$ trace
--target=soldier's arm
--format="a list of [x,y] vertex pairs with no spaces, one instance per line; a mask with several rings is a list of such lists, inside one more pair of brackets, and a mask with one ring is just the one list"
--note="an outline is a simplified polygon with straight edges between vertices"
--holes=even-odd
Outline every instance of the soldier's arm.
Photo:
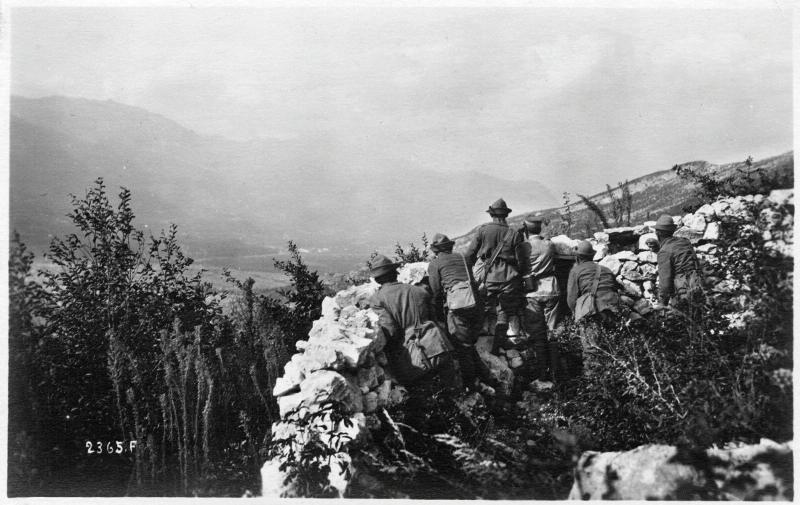
[[661,304],[667,305],[674,289],[673,278],[673,267],[671,259],[671,256],[667,250],[663,249],[659,251],[657,258],[658,268],[658,299]]
[[567,286],[567,303],[571,311],[574,313],[576,303],[578,296],[578,286],[576,270],[574,267],[569,274]]
[[525,276],[530,274],[532,269],[531,266],[530,255],[531,257],[531,245],[528,241],[524,241],[517,245],[516,252],[517,259],[520,275]]
[[464,254],[469,264],[474,264],[477,260],[477,254],[480,249],[482,242],[482,228],[479,228],[476,233],[467,249]]
[[441,320],[443,315],[444,297],[444,290],[441,282],[441,278],[437,263],[432,261],[428,266],[428,274],[432,295],[433,314],[435,318]]
[[383,331],[388,341],[396,341],[399,335],[401,339],[402,337],[401,329],[394,320],[394,319],[382,303],[377,297],[374,297],[370,302],[371,307],[379,316],[378,324],[379,328]]

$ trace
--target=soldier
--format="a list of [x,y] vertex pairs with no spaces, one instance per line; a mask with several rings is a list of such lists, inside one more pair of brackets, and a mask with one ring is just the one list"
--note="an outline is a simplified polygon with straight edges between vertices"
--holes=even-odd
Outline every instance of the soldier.
[[[521,235],[507,224],[506,218],[511,211],[502,198],[492,204],[487,211],[492,218],[492,222],[484,224],[477,230],[475,238],[466,252],[467,262],[474,263],[480,258],[486,270],[484,274],[488,313],[497,309],[497,313],[494,329],[494,352],[496,353],[500,345],[508,346],[507,336],[519,336],[519,314],[524,304],[524,296],[521,279],[518,269],[517,247],[523,240]],[[483,279],[477,278],[477,283],[482,283]],[[491,322],[489,322],[489,331],[491,331]]]
[[[437,233],[433,238],[430,248],[436,257],[428,264],[428,276],[433,296],[434,317],[438,320],[446,323],[455,348],[454,353],[459,363],[464,384],[471,387],[479,377],[487,384],[491,383],[488,373],[476,351],[475,344],[482,330],[484,319],[484,311],[471,270],[472,265],[468,263],[464,255],[452,253],[454,242],[445,235]],[[455,296],[454,288],[466,282],[475,297],[474,307],[458,310],[448,310],[448,298]]]
[[653,247],[657,251],[658,275],[658,285],[659,299],[654,308],[659,309],[666,309],[672,300],[673,306],[679,299],[688,299],[696,292],[702,293],[702,276],[698,260],[692,244],[688,239],[672,236],[677,228],[671,216],[665,214],[659,217],[655,226],[658,244]]
[[617,284],[613,271],[591,260],[596,253],[588,241],[582,240],[576,247],[576,262],[569,274],[567,294],[567,302],[579,326],[583,351],[584,371],[584,376],[592,375],[590,371],[596,355],[597,338],[601,324],[613,318],[615,314],[620,312],[620,301]]
[[540,235],[542,228],[542,217],[531,215],[524,220],[523,229],[526,239],[520,246],[520,269],[526,294],[527,304],[524,313],[524,326],[532,342],[532,346],[536,357],[534,373],[536,378],[545,379],[549,363],[551,376],[555,376],[558,360],[558,345],[555,341],[548,344],[547,334],[555,329],[560,319],[558,307],[560,293],[555,274],[554,258],[555,250],[551,242]]
[[372,261],[370,268],[371,275],[380,286],[370,302],[370,306],[379,314],[379,325],[387,340],[385,350],[391,372],[408,387],[422,390],[432,388],[431,380],[435,375],[444,387],[453,388],[460,386],[460,379],[451,354],[452,346],[444,335],[429,342],[424,350],[433,367],[430,373],[420,376],[412,366],[409,349],[407,347],[409,337],[414,329],[422,324],[433,320],[431,308],[431,295],[422,287],[397,282],[399,264],[382,255],[378,255]]

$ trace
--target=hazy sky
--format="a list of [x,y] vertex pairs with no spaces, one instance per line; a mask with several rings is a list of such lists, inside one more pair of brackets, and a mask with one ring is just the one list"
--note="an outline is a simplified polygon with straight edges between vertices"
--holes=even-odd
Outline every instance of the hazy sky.
[[321,136],[326,149],[338,149],[344,158],[398,157],[431,169],[491,171],[500,176],[540,180],[555,192],[595,192],[612,183],[699,158],[719,163],[777,154],[792,149],[792,89],[791,14],[777,7],[766,10],[571,9],[462,7],[444,8],[41,8],[14,8],[11,13],[11,93],[31,97],[57,94],[118,101],[162,114],[201,133],[236,138]]

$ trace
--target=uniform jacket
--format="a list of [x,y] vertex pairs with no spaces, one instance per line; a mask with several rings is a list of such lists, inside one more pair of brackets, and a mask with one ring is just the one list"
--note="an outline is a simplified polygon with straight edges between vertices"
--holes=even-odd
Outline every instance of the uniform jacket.
[[[483,225],[477,230],[475,238],[466,252],[466,256],[469,263],[474,264],[478,258],[488,262],[497,247],[506,235],[509,229],[509,224],[491,222]],[[497,258],[496,262],[489,271],[487,282],[506,282],[519,276],[519,264],[518,247],[523,241],[521,234],[515,230],[505,243]]]
[[382,284],[373,297],[370,305],[379,314],[379,324],[383,329],[391,346],[398,346],[403,344],[406,329],[413,327],[417,324],[431,320],[431,295],[422,287],[396,282]]
[[689,240],[684,238],[676,237],[667,237],[660,245],[660,249],[657,255],[658,269],[659,299],[665,306],[675,291],[675,277],[681,275],[690,275],[692,272],[699,273],[699,266],[695,251]]
[[[567,300],[570,310],[574,312],[577,299],[582,295],[586,293],[591,293],[595,276],[597,271],[597,263],[593,261],[584,261],[574,265],[570,272],[567,287]],[[598,305],[602,305],[599,300],[608,300],[609,304],[613,305],[617,303],[618,297],[617,291],[618,287],[614,274],[610,269],[601,265],[598,286],[596,295],[598,300]]]
[[460,254],[456,254],[447,252],[439,252],[436,258],[431,261],[428,266],[428,273],[430,285],[432,292],[434,314],[439,315],[443,315],[443,309],[447,294],[447,290],[451,288],[455,283],[469,279],[472,266],[467,260],[465,268],[465,257]]

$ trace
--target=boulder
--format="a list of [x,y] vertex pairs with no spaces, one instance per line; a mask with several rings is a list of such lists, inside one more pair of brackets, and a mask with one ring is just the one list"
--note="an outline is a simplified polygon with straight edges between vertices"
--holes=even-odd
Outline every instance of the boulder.
[[685,226],[678,229],[674,234],[675,237],[685,238],[689,240],[694,244],[704,237],[704,230],[701,231]]
[[636,253],[628,250],[624,250],[610,256],[620,261],[636,261],[637,257]]
[[643,276],[639,271],[639,266],[636,262],[632,261],[626,261],[623,265],[620,271],[619,275],[628,280],[633,281],[639,281],[643,280]]
[[707,226],[703,235],[703,240],[707,240],[714,241],[719,239],[720,231],[720,224],[717,222],[710,222]]
[[622,286],[625,293],[634,298],[640,298],[642,295],[642,291],[640,286],[636,283],[618,276],[617,279],[618,283]]
[[354,306],[363,307],[367,306],[370,298],[377,292],[379,285],[372,278],[369,283],[353,286],[345,290],[339,291],[335,297],[335,303],[340,307]]
[[355,381],[346,379],[342,374],[328,370],[321,370],[311,374],[301,384],[301,398],[304,404],[308,406],[329,400],[341,402],[348,412],[360,412],[363,408],[362,395]]
[[375,391],[378,397],[376,398],[378,406],[381,407],[388,405],[390,393],[392,388],[392,380],[386,379],[381,383]]
[[327,319],[334,321],[338,319],[341,308],[333,297],[325,297],[322,302],[321,308],[322,306],[321,317]]
[[280,470],[281,462],[277,457],[266,461],[260,470],[261,478],[261,496],[264,498],[280,498],[286,490],[284,483],[285,477],[284,473]]
[[617,259],[613,256],[606,256],[598,263],[610,269],[614,275],[617,275],[620,271],[623,265],[621,261]]
[[703,254],[711,255],[716,253],[717,249],[717,244],[706,243],[696,247],[696,252]]
[[635,300],[629,296],[622,294],[624,295],[620,295],[620,299],[623,304],[630,307],[633,307],[635,303]]
[[771,191],[769,195],[767,196],[767,200],[776,204],[777,205],[793,205],[793,189],[777,189]]
[[641,252],[637,255],[637,259],[639,263],[646,263],[657,264],[657,253],[649,250],[646,250]]
[[650,263],[639,264],[638,271],[643,279],[654,280],[657,276],[657,265]]
[[695,215],[703,215],[706,221],[710,221],[715,214],[714,208],[709,204],[705,204],[700,207],[696,212],[695,210]]
[[696,214],[689,214],[683,218],[684,227],[689,228],[694,231],[701,233],[705,231],[706,225],[706,220],[704,215]]
[[725,449],[688,449],[662,445],[645,445],[626,452],[583,452],[574,471],[575,479],[568,499],[625,500],[715,500],[724,499],[747,500],[791,500],[793,487],[792,452],[790,444],[778,444],[763,439],[759,445]]
[[602,243],[607,244],[609,241],[609,236],[607,233],[600,231],[602,232],[595,232],[593,236],[594,236],[594,238],[598,243]]
[[593,261],[598,261],[605,257],[609,254],[609,248],[608,244],[604,243],[599,243],[593,246],[596,252],[594,258],[593,256]]
[[654,233],[647,233],[640,236],[638,244],[637,249],[641,251],[648,251],[651,249],[647,246],[647,242],[650,238],[657,241],[657,235]]
[[710,204],[716,216],[722,216],[726,215],[728,210],[730,206],[729,202],[726,200],[718,200]]
[[559,235],[551,238],[550,240],[554,247],[556,254],[569,256],[574,255],[574,250],[577,245],[578,241],[570,238],[565,235]]
[[398,271],[398,281],[407,284],[416,284],[421,283],[424,278],[428,276],[427,272],[428,262],[416,262],[414,263],[408,263],[400,267]]
[[278,397],[277,400],[279,409],[279,413],[281,417],[285,416],[291,411],[299,407],[302,403],[304,398],[301,392],[291,394]]
[[514,378],[514,374],[503,359],[488,352],[480,351],[478,353],[482,361],[488,368],[492,378],[498,382],[497,392],[504,396],[510,396],[512,390]]
[[654,230],[657,222],[655,221],[645,221],[643,224],[644,226]]

